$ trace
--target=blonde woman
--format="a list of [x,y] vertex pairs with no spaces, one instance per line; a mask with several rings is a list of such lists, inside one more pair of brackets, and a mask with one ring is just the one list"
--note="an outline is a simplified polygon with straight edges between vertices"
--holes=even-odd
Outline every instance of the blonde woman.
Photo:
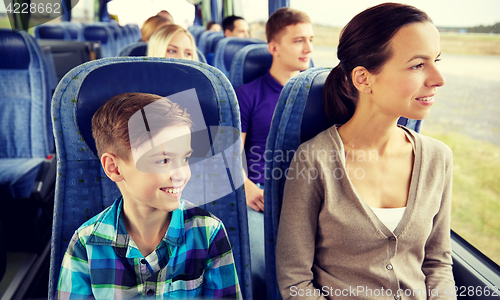
[[148,43],[147,57],[162,57],[183,59],[194,60],[198,60],[195,41],[192,35],[179,25],[171,24],[162,27],[152,35]]

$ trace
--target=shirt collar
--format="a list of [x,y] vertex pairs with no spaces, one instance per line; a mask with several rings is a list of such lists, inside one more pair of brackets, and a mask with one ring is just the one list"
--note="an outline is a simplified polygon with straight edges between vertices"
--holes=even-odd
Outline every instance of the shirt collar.
[[[106,245],[114,247],[117,251],[117,253],[125,255],[129,242],[130,237],[127,233],[123,219],[122,209],[123,205],[122,196],[120,196],[109,209],[97,216],[94,228],[87,242],[88,245]],[[178,246],[184,243],[185,228],[184,227],[184,216],[185,202],[181,198],[179,208],[172,212],[172,215],[168,230],[163,239],[163,241],[173,246]]]
[[284,88],[283,87],[270,73],[270,71],[266,71],[268,72],[264,75],[264,79],[267,84],[274,90],[277,92],[282,92],[280,91]]

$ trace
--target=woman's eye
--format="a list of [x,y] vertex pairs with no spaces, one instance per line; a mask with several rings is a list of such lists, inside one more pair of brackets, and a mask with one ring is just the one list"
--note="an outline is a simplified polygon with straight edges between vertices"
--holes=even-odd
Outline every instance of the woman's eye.
[[422,68],[424,65],[424,63],[421,63],[417,65],[412,67],[412,69],[416,70]]
[[187,56],[191,56],[193,54],[189,53],[184,54]]
[[177,52],[174,50],[167,50],[167,52],[171,54],[175,54]]

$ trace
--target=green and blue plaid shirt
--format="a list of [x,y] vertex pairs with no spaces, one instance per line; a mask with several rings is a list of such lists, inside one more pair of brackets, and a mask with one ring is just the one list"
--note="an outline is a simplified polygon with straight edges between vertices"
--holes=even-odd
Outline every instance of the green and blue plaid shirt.
[[159,299],[166,298],[229,298],[242,299],[232,252],[223,223],[210,213],[198,207],[188,206],[186,201],[181,200],[179,208],[172,212],[172,218],[166,234],[154,252],[144,257],[126,231],[121,211],[122,207],[122,198],[120,197],[108,208],[82,225],[75,233],[63,258],[58,286],[58,299],[85,299],[94,297],[96,299],[137,299],[154,296]]

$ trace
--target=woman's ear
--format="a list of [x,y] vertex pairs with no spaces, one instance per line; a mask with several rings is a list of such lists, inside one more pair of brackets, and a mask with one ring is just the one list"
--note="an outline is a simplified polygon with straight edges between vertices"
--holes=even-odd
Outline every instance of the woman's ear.
[[352,80],[353,84],[357,90],[361,93],[365,93],[366,94],[371,93],[371,88],[370,79],[369,81],[371,74],[365,67],[359,66],[355,68],[354,68],[351,74],[352,74]]
[[111,180],[115,182],[119,182],[123,180],[123,176],[120,172],[117,159],[115,155],[108,153],[104,153],[101,157],[101,163],[104,170],[106,174]]

